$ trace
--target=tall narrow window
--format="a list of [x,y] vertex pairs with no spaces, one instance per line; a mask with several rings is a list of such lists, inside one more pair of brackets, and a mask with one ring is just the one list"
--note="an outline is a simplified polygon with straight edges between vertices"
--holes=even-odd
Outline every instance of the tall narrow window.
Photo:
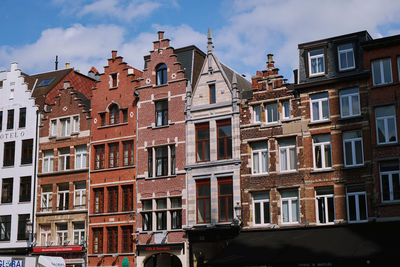
[[40,237],[40,246],[49,246],[51,243],[51,225],[49,224],[41,224],[39,225]]
[[74,241],[74,245],[82,245],[84,240],[85,240],[85,223],[83,222],[74,222],[73,225]]
[[391,61],[390,57],[385,59],[381,59],[372,61],[372,71],[373,85],[380,85],[385,84],[392,83],[392,76]]
[[316,191],[316,205],[317,223],[323,224],[332,223],[334,222],[335,216],[334,203],[334,199],[333,188],[317,188]]
[[382,202],[396,201],[400,200],[400,169],[398,160],[389,161],[381,162],[379,166],[380,175],[381,189],[381,196]]
[[375,110],[376,123],[377,141],[378,144],[387,144],[396,143],[397,141],[396,115],[395,106],[385,106],[383,107],[377,107]]
[[80,181],[74,183],[74,208],[77,209],[84,209],[86,206],[86,181]]
[[309,68],[310,76],[318,75],[326,73],[325,72],[324,54],[324,50],[322,49],[318,49],[320,50],[314,50],[309,52]]
[[68,240],[68,228],[67,223],[59,223],[61,224],[56,224],[57,243],[59,246],[63,246],[68,245],[69,241]]
[[167,82],[167,66],[165,64],[161,64],[157,66],[156,71],[156,84],[159,85],[166,84]]
[[270,104],[266,104],[265,107],[265,112],[266,120],[265,118],[266,123],[274,123],[278,122],[278,104],[276,103],[272,103]]
[[267,141],[263,141],[265,142],[259,142],[253,143],[251,144],[252,154],[252,174],[257,174],[268,173],[268,145]]
[[210,104],[212,104],[216,103],[216,88],[215,84],[209,84],[209,92],[210,100]]
[[95,169],[101,169],[105,168],[105,149],[104,151],[105,146],[103,145],[98,145],[94,147],[95,149]]
[[56,135],[57,137],[57,120],[51,120],[50,126],[51,136],[55,137]]
[[4,145],[3,162],[3,166],[14,166],[15,158],[15,141],[10,141],[12,142],[5,142]]
[[54,165],[54,154],[53,150],[47,150],[43,151],[43,166],[42,173],[51,172],[55,169],[53,169]]
[[152,214],[153,206],[151,198],[150,200],[142,200],[142,214],[141,212],[142,218],[142,230],[145,231],[152,231]]
[[170,173],[171,175],[175,175],[176,167],[175,149],[175,148],[174,144],[173,146],[172,144],[170,147],[169,145],[170,151]]
[[112,104],[109,108],[109,123],[110,125],[117,124],[120,122],[119,113],[119,109],[118,105],[114,104]]
[[58,170],[60,171],[69,170],[70,168],[70,148],[68,147],[66,148],[61,148],[59,149],[58,162]]
[[52,210],[52,198],[53,192],[52,185],[50,184],[48,185],[43,185],[41,188],[41,206],[40,211],[46,212]]
[[290,119],[290,115],[291,111],[290,110],[290,102],[288,99],[287,101],[283,101],[282,104],[282,119],[285,120]]
[[13,110],[8,110],[7,117],[7,130],[13,129],[14,127],[14,110],[12,109]]
[[225,178],[223,179],[219,179],[218,182],[218,194],[219,206],[218,204],[219,210],[219,221],[221,222],[225,222],[232,221],[233,217],[233,192],[232,179],[230,178]]
[[170,210],[171,216],[170,214],[171,222],[171,228],[174,229],[181,229],[182,227],[182,202],[181,197],[172,197],[174,198],[170,198],[171,204],[171,212]]
[[101,228],[93,228],[93,243],[92,241],[93,247],[93,253],[95,254],[99,254],[103,253],[103,229]]
[[107,229],[107,233],[108,239],[107,237],[108,243],[108,247],[107,252],[110,253],[116,253],[118,250],[118,227],[108,227]]
[[313,136],[313,148],[314,154],[313,152],[314,160],[314,168],[317,169],[325,169],[332,168],[332,162],[331,143],[331,139],[330,135],[315,135],[317,136]]
[[217,146],[218,154],[218,159],[228,159],[232,158],[232,136],[231,121],[229,120],[224,120],[222,121],[218,121],[217,124],[217,134],[218,142]]
[[26,140],[22,140],[21,155],[21,164],[32,164],[33,152],[33,139],[28,139]]
[[365,187],[361,185],[351,185],[353,186],[348,186],[346,191],[347,209],[348,221],[351,222],[364,222],[368,220],[367,209],[367,196],[365,191]]
[[121,226],[122,234],[122,252],[129,253],[131,253],[133,250],[133,238],[132,233],[133,235],[133,230],[132,226],[123,226],[122,228]]
[[79,146],[75,147],[75,169],[82,169],[87,167],[87,149],[86,145],[82,145],[84,146]]
[[151,147],[147,149],[148,151],[148,177],[153,177],[153,148]]
[[167,199],[165,198],[161,198],[163,199],[157,199],[156,202],[156,218],[157,230],[166,230],[167,228],[167,210],[166,212],[167,206]]
[[119,143],[112,143],[108,145],[109,147],[109,167],[111,168],[120,166],[119,165]]
[[124,123],[128,122],[128,109],[124,108],[126,109],[121,109],[122,115],[122,120]]
[[101,126],[105,126],[106,124],[106,114],[104,113],[100,113],[99,116],[100,116]]
[[68,210],[69,208],[69,184],[67,183],[63,183],[58,185],[58,204],[57,209],[60,210]]
[[94,207],[93,206],[94,213],[103,213],[104,211],[104,189],[102,188],[96,188],[93,190],[94,194],[94,199],[93,203]]
[[65,119],[60,119],[61,129],[61,136],[64,137],[70,136],[71,132],[71,122],[70,118],[63,118]]
[[338,46],[338,56],[339,66],[339,70],[347,70],[355,68],[355,63],[354,56],[353,45],[351,44],[344,44],[346,45],[342,45]]
[[196,158],[197,162],[205,161],[209,161],[210,159],[210,140],[209,123],[207,122],[208,123],[197,124],[195,125],[196,133],[196,153],[197,157]]
[[363,157],[363,144],[361,131],[352,131],[350,132],[343,132],[343,142],[344,162],[346,167],[355,166],[360,166],[364,164]]
[[258,123],[256,122],[261,122],[262,115],[261,114],[261,110],[262,106],[260,105],[255,105],[257,106],[253,106],[253,122]]
[[20,184],[19,201],[22,202],[29,202],[31,199],[31,176],[27,176],[25,177],[21,177],[20,180]]
[[108,212],[117,212],[118,210],[118,187],[116,186],[114,187],[108,187],[108,196],[109,200],[108,205]]
[[318,94],[315,94],[310,96],[311,101],[310,105],[311,111],[311,121],[314,122],[322,121],[327,120],[330,118],[329,110],[329,106],[328,93],[322,93]]
[[253,203],[253,224],[256,226],[269,224],[270,222],[270,203],[269,192],[264,191],[262,192],[256,192],[252,193]]
[[281,196],[281,205],[282,223],[297,223],[299,220],[299,212],[298,195],[298,191],[296,190],[284,190],[280,192]]
[[26,108],[24,107],[19,109],[19,128],[25,128],[26,124]]
[[156,117],[156,126],[159,126],[168,125],[168,100],[160,100],[155,103]]
[[110,80],[111,84],[111,88],[114,88],[118,86],[118,73],[113,73],[109,76],[111,76],[111,82]]
[[156,176],[167,176],[168,174],[168,146],[164,146],[160,147],[156,147],[155,149],[156,155]]
[[18,229],[17,240],[27,240],[28,238],[27,234],[26,233],[26,228],[27,222],[30,218],[30,214],[19,214],[18,217]]
[[13,178],[3,178],[2,181],[1,203],[12,203],[13,199]]
[[197,223],[209,223],[211,220],[211,205],[210,184],[210,180],[198,180],[200,181],[196,181],[196,188],[197,216]]
[[341,90],[339,94],[340,94],[340,99],[341,117],[344,118],[357,116],[361,115],[360,108],[359,88],[354,88],[353,89],[349,89]]
[[123,211],[129,211],[133,210],[133,186],[131,185],[126,185],[122,186],[122,207]]
[[7,215],[3,216],[0,216],[0,241],[10,241],[11,231],[11,215]]
[[289,171],[293,171],[297,169],[296,144],[296,140],[297,139],[293,138],[292,139],[288,139],[280,140],[279,143],[279,150],[280,164],[280,168],[281,172]]
[[3,119],[3,111],[0,111],[0,131],[2,131],[3,127],[2,129]]
[[73,132],[75,133],[79,132],[79,116],[74,116],[73,119]]
[[134,146],[133,141],[124,141],[123,144],[123,154],[124,152],[123,158],[123,162],[124,166],[127,166],[134,165]]

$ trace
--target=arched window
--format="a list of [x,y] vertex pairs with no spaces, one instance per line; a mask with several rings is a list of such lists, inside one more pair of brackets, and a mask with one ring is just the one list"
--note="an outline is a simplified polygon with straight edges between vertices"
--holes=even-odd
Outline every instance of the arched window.
[[119,109],[118,105],[114,104],[112,104],[109,108],[109,123],[112,124],[118,124],[119,122]]
[[156,84],[159,85],[166,84],[167,82],[167,66],[163,63],[161,64],[159,64],[156,69],[156,76],[157,74],[156,80]]

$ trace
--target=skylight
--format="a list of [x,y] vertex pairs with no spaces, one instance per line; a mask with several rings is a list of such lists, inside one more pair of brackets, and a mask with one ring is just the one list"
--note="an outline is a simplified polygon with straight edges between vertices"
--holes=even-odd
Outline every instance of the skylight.
[[39,85],[37,86],[39,87],[46,86],[50,84],[54,79],[55,78],[52,78],[48,79],[41,81]]

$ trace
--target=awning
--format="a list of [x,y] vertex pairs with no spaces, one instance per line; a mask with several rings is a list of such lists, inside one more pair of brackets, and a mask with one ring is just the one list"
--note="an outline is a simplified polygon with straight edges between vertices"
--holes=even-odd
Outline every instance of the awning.
[[66,265],[64,259],[61,257],[42,256],[39,256],[38,263],[40,267],[65,267]]
[[370,266],[379,262],[395,259],[400,250],[399,234],[400,228],[400,222],[386,222],[384,223],[371,223],[314,227],[310,227],[257,231],[242,231],[228,246],[220,255],[219,255],[207,263],[212,266],[230,266],[259,265],[282,266],[318,266],[335,266],[352,262],[358,266],[365,264]]

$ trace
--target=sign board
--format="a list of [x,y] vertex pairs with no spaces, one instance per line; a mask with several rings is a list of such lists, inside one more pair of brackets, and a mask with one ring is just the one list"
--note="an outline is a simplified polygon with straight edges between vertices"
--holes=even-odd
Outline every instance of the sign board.
[[25,267],[24,262],[25,264],[25,260],[21,258],[4,257],[0,257],[0,267]]

